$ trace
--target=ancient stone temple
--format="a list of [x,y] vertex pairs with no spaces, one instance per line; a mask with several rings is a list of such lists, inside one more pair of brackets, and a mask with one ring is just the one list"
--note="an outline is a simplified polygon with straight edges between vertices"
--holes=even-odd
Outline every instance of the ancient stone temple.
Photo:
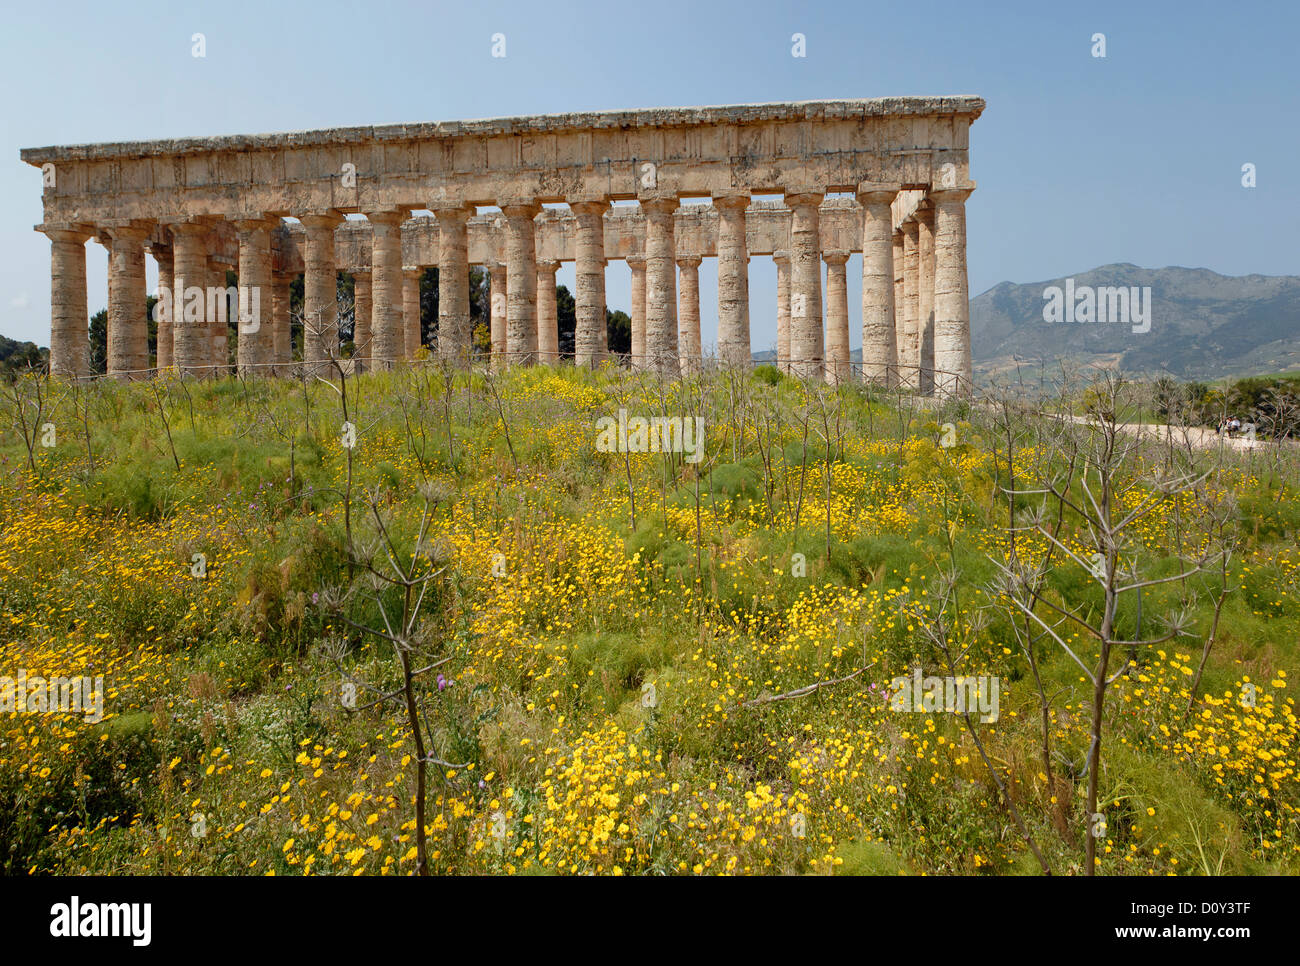
[[[349,272],[355,282],[354,364],[389,369],[420,348],[419,270],[437,265],[440,282],[436,354],[460,364],[471,359],[469,268],[478,265],[490,271],[493,364],[558,363],[554,274],[561,262],[576,261],[576,364],[594,366],[607,357],[605,271],[608,260],[626,261],[632,277],[632,365],[672,376],[703,364],[698,275],[703,259],[717,259],[717,362],[751,365],[748,269],[751,256],[772,256],[778,267],[778,365],[795,375],[832,381],[860,378],[945,395],[967,391],[971,377],[964,210],[970,192],[968,130],[985,106],[977,97],[900,97],[553,115],[260,135],[26,149],[20,157],[43,172],[44,231],[52,245],[51,368],[59,376],[88,374],[86,242],[93,239],[108,248],[108,364],[110,375],[143,376],[157,368],[198,375],[231,367],[227,317],[238,321],[234,366],[276,372],[292,366],[289,283],[304,275],[302,361],[320,362],[339,354],[337,272]],[[862,364],[851,362],[846,267],[853,253],[862,253]],[[161,297],[156,360],[149,357],[146,314],[145,253],[157,260]]]

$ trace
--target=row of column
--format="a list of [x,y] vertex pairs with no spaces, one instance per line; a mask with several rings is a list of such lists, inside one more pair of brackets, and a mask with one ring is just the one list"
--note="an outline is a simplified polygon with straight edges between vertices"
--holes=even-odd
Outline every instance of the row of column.
[[[931,191],[928,200],[895,233],[890,209],[899,186],[864,184],[857,193],[863,209],[862,370],[868,381],[948,394],[970,384],[970,365],[965,246],[965,188]],[[792,375],[840,382],[852,378],[846,269],[849,252],[820,249],[819,191],[798,191],[785,196],[792,213],[789,250],[778,254],[778,363]],[[670,377],[699,365],[701,346],[697,256],[677,255],[674,233],[675,196],[642,200],[646,226],[644,254],[627,257],[632,275],[632,364]],[[537,261],[534,219],[541,207],[528,200],[501,204],[506,230],[506,264],[491,265],[492,355],[508,365],[559,360],[554,261]],[[373,230],[371,272],[355,272],[354,356],[365,368],[388,369],[420,348],[419,271],[402,265],[401,227],[408,210],[395,208],[366,212]],[[159,324],[158,365],[194,375],[228,365],[224,326],[208,306],[192,304],[191,289],[226,289],[224,268],[211,261],[204,245],[211,225],[193,220],[169,225],[172,245],[149,245],[159,265],[160,288],[175,293]],[[272,274],[271,237],[277,218],[235,221],[239,242],[238,366],[242,369],[290,362],[288,280]],[[122,373],[148,369],[143,252],[153,226],[134,223],[103,229],[109,249],[109,372]],[[751,199],[741,192],[717,196],[718,352],[723,365],[750,365],[751,353],[745,213]],[[42,226],[52,242],[52,370],[59,374],[86,374],[87,370],[84,243],[92,234],[85,226]],[[329,209],[299,214],[304,230],[304,361],[322,363],[339,340],[334,231],[344,217]],[[442,202],[433,207],[439,226],[439,355],[461,365],[468,361],[471,341],[467,225],[473,206]],[[575,360],[579,366],[595,366],[607,356],[603,215],[609,202],[592,199],[571,204],[577,223]],[[824,305],[821,278],[822,262],[828,267]]]

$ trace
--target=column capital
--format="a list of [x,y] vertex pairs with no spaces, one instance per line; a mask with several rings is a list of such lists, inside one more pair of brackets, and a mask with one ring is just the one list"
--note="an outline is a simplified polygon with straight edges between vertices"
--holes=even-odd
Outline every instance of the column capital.
[[554,274],[558,269],[560,263],[556,260],[546,259],[539,259],[535,261],[536,268],[538,272],[548,272]]
[[295,215],[299,221],[306,229],[334,229],[345,220],[344,216],[335,209],[305,211]]
[[632,254],[625,257],[627,264],[634,269],[644,268],[646,263],[646,259],[644,255],[636,254]]
[[919,231],[919,223],[914,216],[910,216],[902,222],[899,229],[903,234],[905,239],[911,241],[917,238]]
[[423,268],[420,266],[403,266],[402,271],[405,278],[419,278],[423,272]]
[[746,191],[728,191],[714,193],[711,198],[712,206],[718,209],[743,210],[747,209],[751,202],[750,192]]
[[150,236],[154,229],[154,222],[139,220],[132,220],[125,222],[110,222],[100,226],[101,233],[107,233],[108,237],[113,240],[142,242]]
[[598,215],[603,217],[604,213],[610,208],[609,200],[582,200],[568,203],[570,208],[576,215]]
[[677,265],[682,268],[697,268],[701,263],[703,259],[699,256],[677,256],[676,261]]
[[386,207],[363,212],[368,221],[373,224],[398,225],[408,219],[408,212],[406,208],[400,207]]
[[440,228],[444,220],[451,221],[460,220],[464,221],[475,215],[476,207],[462,202],[447,200],[439,200],[429,204],[428,209],[433,212]]
[[773,260],[778,265],[788,265],[790,261],[790,252],[786,250],[779,250],[773,253]]
[[660,196],[639,199],[639,203],[643,213],[647,215],[651,214],[672,216],[679,206],[678,198],[674,197],[667,197]]
[[525,218],[531,221],[542,210],[540,205],[535,200],[529,199],[513,198],[498,202],[498,206],[508,220]]
[[930,189],[927,197],[937,205],[959,204],[965,202],[970,195],[974,191],[976,186],[975,182],[971,181],[967,185],[959,187]]
[[788,190],[784,195],[785,204],[791,208],[807,206],[818,207],[824,199],[824,192],[813,189],[800,188],[796,190]]
[[891,204],[901,190],[901,185],[896,183],[864,181],[858,184],[855,193],[860,204]]
[[34,230],[45,234],[53,241],[69,242],[83,244],[96,234],[96,230],[93,225],[81,223],[48,223],[34,226]]
[[358,269],[347,272],[355,279],[362,278],[369,280],[371,276],[371,270],[368,268],[364,269]]
[[913,218],[919,223],[933,228],[934,221],[935,206],[928,198],[921,201],[913,213]]
[[263,218],[240,219],[233,222],[236,232],[241,236],[264,230],[271,231],[279,224],[279,219]]
[[846,251],[827,251],[822,253],[822,258],[828,265],[837,266],[843,266],[847,261],[851,254]]
[[208,223],[193,221],[165,222],[165,226],[172,234],[174,239],[178,237],[194,238],[207,235],[211,231],[211,227]]

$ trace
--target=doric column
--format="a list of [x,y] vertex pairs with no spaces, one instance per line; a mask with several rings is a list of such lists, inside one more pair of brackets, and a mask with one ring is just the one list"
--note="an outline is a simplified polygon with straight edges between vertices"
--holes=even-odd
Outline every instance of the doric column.
[[431,207],[437,217],[439,232],[438,290],[439,300],[437,350],[441,357],[458,365],[468,365],[471,346],[471,313],[470,309],[467,222],[475,209],[462,203],[443,202]]
[[790,373],[790,257],[788,251],[776,251],[773,256],[777,269],[777,368],[784,374]]
[[51,303],[50,372],[52,376],[83,377],[90,375],[89,353],[85,242],[93,235],[90,227],[78,225],[43,225],[38,228],[51,240]]
[[932,396],[934,388],[934,323],[933,311],[934,289],[934,236],[934,212],[931,204],[926,200],[918,208],[915,214],[918,226],[918,307],[917,311],[919,383],[920,392]]
[[904,342],[900,350],[901,380],[904,386],[919,389],[920,383],[919,375],[920,353],[918,310],[919,278],[919,226],[915,219],[909,217],[902,225],[904,240],[904,293],[903,324]]
[[339,343],[338,322],[337,273],[335,250],[335,230],[343,219],[338,213],[331,210],[300,215],[299,219],[305,228],[303,324],[303,358],[305,362],[320,362],[338,354]]
[[791,343],[792,371],[797,376],[818,379],[823,377],[824,343],[821,288],[821,263],[818,207],[823,197],[820,193],[804,192],[785,196],[786,203],[792,210],[791,233]]
[[169,309],[172,322],[173,362],[178,374],[184,377],[204,377],[207,373],[211,358],[211,343],[207,317],[206,287],[208,283],[206,243],[207,227],[201,224],[181,223],[170,225],[173,241],[173,295]]
[[609,203],[602,201],[577,202],[570,205],[577,222],[576,240],[575,297],[576,308],[575,363],[581,367],[596,367],[608,356],[608,343],[606,313],[604,233],[604,215]]
[[941,396],[968,394],[972,387],[972,367],[970,343],[968,283],[966,261],[965,201],[974,188],[970,187],[932,191],[930,196],[935,205],[935,281],[934,285],[935,341],[935,390]]
[[[155,305],[154,312],[156,319],[156,367],[160,370],[170,369],[173,364],[173,342],[170,304],[174,288],[173,265],[173,254],[171,246],[165,243],[152,243],[145,248],[154,258],[158,272],[157,297],[158,301]],[[163,301],[163,292],[167,292],[166,302]]]
[[634,370],[647,368],[647,346],[645,317],[646,295],[646,262],[643,255],[630,255],[625,259],[631,272],[631,366]]
[[507,221],[507,290],[508,306],[507,329],[507,363],[515,365],[532,365],[536,360],[538,348],[537,333],[535,224],[534,219],[540,207],[530,201],[500,205]]
[[[748,305],[748,254],[746,232],[746,210],[751,198],[747,194],[715,196],[712,202],[718,213],[717,259],[718,285],[718,353],[722,364],[749,368],[752,364],[752,351]],[[698,334],[698,307],[695,327]]]
[[677,257],[677,263],[680,273],[680,282],[678,304],[678,347],[681,372],[699,372],[702,368],[702,344],[700,320],[699,278],[698,269],[702,259],[697,256]]
[[107,326],[107,373],[120,378],[143,378],[148,367],[148,330],[144,243],[149,234],[149,228],[139,225],[110,226]]
[[847,292],[846,265],[849,256],[849,252],[825,252],[822,257],[827,266],[826,295],[826,382],[835,385],[852,380]]
[[292,362],[291,293],[292,275],[276,273],[272,277],[271,325],[271,344],[272,362],[276,364],[272,372],[276,375],[286,375]]
[[490,321],[491,343],[491,363],[494,371],[498,371],[504,366],[507,348],[508,291],[506,266],[502,263],[495,262],[490,265]]
[[405,356],[405,343],[403,309],[403,292],[401,223],[406,220],[406,213],[397,209],[384,209],[365,213],[372,227],[372,320],[370,361],[372,371],[384,370],[394,368]]
[[897,346],[895,328],[894,268],[892,218],[891,205],[898,192],[898,186],[864,183],[858,187],[857,198],[863,209],[862,243],[863,261],[862,304],[862,361],[864,378],[869,382],[889,389],[896,385],[897,367]]
[[237,325],[237,369],[242,374],[266,374],[265,365],[270,362],[273,354],[273,320],[271,232],[278,222],[267,218],[235,221],[239,247]]
[[559,263],[553,260],[539,260],[536,265],[538,362],[550,365],[557,365],[559,361],[559,351],[556,284],[555,278]]
[[903,384],[904,378],[903,366],[905,347],[905,286],[904,282],[905,270],[905,248],[903,231],[899,228],[893,232],[892,242],[894,275],[895,319],[895,368],[892,384],[896,386]]
[[369,370],[369,362],[373,339],[372,280],[370,272],[360,271],[353,272],[354,286],[353,362],[353,372],[358,373]]
[[402,272],[403,284],[403,313],[405,358],[413,360],[422,345],[422,331],[420,282],[423,271],[420,267],[404,267]]
[[679,371],[676,306],[675,230],[674,217],[678,202],[675,198],[646,200],[640,204],[646,220],[646,273],[645,322],[648,368],[665,375],[677,375]]
[[208,286],[207,301],[210,376],[214,378],[227,374],[229,366],[229,333],[231,320],[237,315],[238,307],[237,300],[233,305],[227,285],[227,264],[214,259],[210,256],[208,260]]

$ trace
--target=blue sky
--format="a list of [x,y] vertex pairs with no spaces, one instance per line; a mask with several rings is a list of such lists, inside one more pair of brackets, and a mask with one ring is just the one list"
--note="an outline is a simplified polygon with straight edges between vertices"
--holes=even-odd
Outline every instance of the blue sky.
[[[1300,75],[1295,48],[1300,29],[1300,3],[1274,2],[913,3],[627,0],[507,3],[165,2],[10,4],[0,36],[0,66],[8,93],[0,139],[0,189],[8,200],[0,234],[0,334],[48,343],[49,244],[30,227],[41,221],[39,172],[17,160],[20,147],[589,110],[898,95],[976,94],[989,103],[971,134],[972,175],[980,185],[968,204],[968,261],[972,296],[1001,281],[1037,282],[1115,262],[1209,268],[1225,274],[1300,274]],[[769,258],[751,261],[751,317],[755,349],[767,348],[775,339],[775,270]],[[106,253],[93,242],[87,246],[90,312],[106,302]],[[716,334],[714,263],[708,259],[700,272],[704,341]],[[610,306],[628,308],[627,269],[612,262],[607,275]],[[857,320],[861,261],[849,265],[851,318]],[[507,57],[491,57],[491,35],[506,34]],[[791,34],[806,35],[806,58],[791,57]],[[206,34],[206,58],[190,56],[193,33]],[[1107,57],[1093,58],[1091,36],[1105,33]],[[1256,165],[1257,188],[1241,186],[1244,163]],[[571,263],[558,274],[572,289]]]

